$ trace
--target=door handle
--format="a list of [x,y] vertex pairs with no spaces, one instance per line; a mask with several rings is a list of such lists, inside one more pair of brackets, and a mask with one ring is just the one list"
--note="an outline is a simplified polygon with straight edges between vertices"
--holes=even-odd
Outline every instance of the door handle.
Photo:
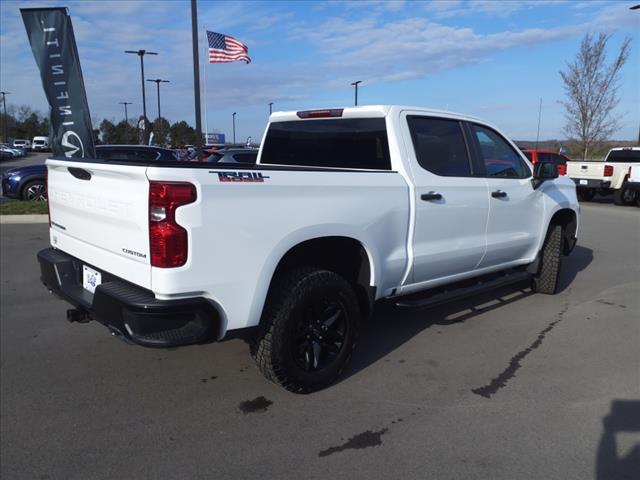
[[499,190],[498,190],[491,192],[491,196],[494,198],[502,198],[507,197],[507,193],[503,191]]
[[436,192],[431,191],[430,193],[424,194],[421,195],[421,199],[425,201],[441,200],[442,199],[442,195]]

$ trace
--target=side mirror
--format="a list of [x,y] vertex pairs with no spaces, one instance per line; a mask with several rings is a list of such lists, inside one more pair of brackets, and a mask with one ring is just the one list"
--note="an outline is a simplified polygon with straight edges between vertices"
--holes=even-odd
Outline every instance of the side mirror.
[[537,189],[544,181],[548,180],[552,180],[559,177],[557,165],[555,162],[547,161],[540,161],[535,164],[534,169],[532,184],[534,189]]

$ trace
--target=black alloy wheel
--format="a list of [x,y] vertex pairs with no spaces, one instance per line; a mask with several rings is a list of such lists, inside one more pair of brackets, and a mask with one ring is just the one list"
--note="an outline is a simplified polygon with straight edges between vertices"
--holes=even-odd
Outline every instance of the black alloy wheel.
[[347,330],[345,307],[339,299],[324,298],[306,307],[299,318],[292,344],[294,360],[299,367],[308,372],[321,370],[330,366],[338,357],[345,345]]

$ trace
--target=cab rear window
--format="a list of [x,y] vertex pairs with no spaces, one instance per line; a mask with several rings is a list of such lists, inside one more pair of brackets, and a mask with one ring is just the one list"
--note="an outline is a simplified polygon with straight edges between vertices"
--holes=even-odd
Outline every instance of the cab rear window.
[[606,162],[640,162],[640,150],[635,150],[630,149],[626,150],[614,150],[609,153],[606,159]]
[[385,120],[381,118],[355,119],[341,119],[276,122],[270,124],[264,144],[260,163],[265,164],[341,168],[391,170],[391,165]]

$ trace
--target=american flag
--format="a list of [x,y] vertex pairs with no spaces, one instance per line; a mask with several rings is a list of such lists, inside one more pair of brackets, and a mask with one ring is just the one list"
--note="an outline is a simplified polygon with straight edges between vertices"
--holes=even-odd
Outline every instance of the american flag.
[[248,56],[248,47],[231,36],[208,31],[207,32],[209,47],[209,63],[218,63],[231,62],[241,60],[248,64],[252,61]]

